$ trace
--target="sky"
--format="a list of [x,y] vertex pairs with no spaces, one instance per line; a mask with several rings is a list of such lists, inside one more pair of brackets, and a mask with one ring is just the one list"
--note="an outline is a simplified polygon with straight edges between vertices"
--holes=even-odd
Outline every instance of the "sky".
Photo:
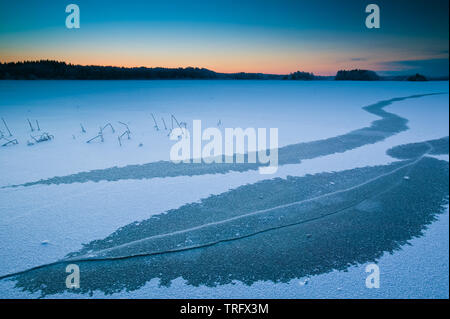
[[[154,67],[203,67],[219,72],[258,72],[276,74],[285,74],[299,70],[321,75],[334,75],[338,70],[358,68],[374,70],[385,75],[421,73],[430,76],[447,76],[449,71],[449,0],[271,0],[163,0],[0,0],[0,62],[47,59],[85,65],[107,65],[131,67],[139,66]],[[366,16],[365,7],[372,2],[380,7],[380,29],[368,29],[365,24]],[[80,29],[66,29],[65,21],[68,14],[64,9],[72,2],[80,7]]]

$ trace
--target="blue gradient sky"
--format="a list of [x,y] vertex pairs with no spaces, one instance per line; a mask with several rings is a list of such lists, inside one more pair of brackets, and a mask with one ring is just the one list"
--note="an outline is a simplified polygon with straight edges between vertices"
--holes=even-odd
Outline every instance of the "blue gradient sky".
[[[159,1],[56,0],[0,0],[0,62],[11,61],[45,59],[63,60],[71,63],[125,66],[172,67],[199,66],[222,72],[243,72],[287,73],[300,70],[326,75],[334,75],[339,68],[369,68],[385,74],[409,73],[418,72],[433,76],[448,75],[448,43],[449,35],[448,0],[419,1],[393,0],[319,0],[315,1],[217,0],[202,1],[174,0]],[[365,25],[365,6],[370,3],[379,4],[381,11],[381,29],[367,29]],[[81,29],[67,29],[65,25],[65,6],[71,3],[79,4],[81,14]]]

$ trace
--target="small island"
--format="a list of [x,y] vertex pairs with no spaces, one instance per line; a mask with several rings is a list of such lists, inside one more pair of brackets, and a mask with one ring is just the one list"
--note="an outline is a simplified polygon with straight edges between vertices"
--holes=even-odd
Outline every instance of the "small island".
[[354,69],[356,70],[345,71],[347,70],[342,70],[338,71],[336,75],[335,80],[340,80],[340,81],[344,80],[359,81],[377,81],[381,79],[379,75],[373,71],[368,70]]

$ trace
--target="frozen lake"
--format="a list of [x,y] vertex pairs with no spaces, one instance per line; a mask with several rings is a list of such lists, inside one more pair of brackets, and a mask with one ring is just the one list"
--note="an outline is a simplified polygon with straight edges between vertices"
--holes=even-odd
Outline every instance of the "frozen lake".
[[[448,298],[448,138],[448,82],[405,82],[187,81],[0,81],[0,113],[19,144],[0,148],[0,274],[0,297],[94,297],[190,298]],[[279,128],[280,166],[275,175],[261,175],[252,167],[211,168],[204,165],[197,168],[187,164],[180,169],[167,164],[171,145],[163,121],[169,126],[172,115],[191,126],[193,120],[200,119],[205,127],[233,127]],[[65,284],[67,258],[80,265],[82,286],[78,292],[68,291]],[[365,266],[373,261],[380,266],[381,285],[380,289],[367,289]],[[53,140],[28,146],[26,142],[38,133],[36,119],[42,131],[53,134]],[[107,123],[113,124],[115,132],[105,131],[104,142],[86,143]],[[125,129],[118,121],[125,122],[133,133],[120,147],[116,137]],[[154,130],[153,113],[161,130]],[[7,135],[7,129],[0,122],[0,130]]]

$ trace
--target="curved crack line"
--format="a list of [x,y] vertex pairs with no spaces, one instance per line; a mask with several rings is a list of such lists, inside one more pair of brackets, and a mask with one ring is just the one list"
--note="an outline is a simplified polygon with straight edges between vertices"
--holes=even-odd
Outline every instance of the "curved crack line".
[[[228,219],[218,221],[200,225],[186,229],[176,231],[152,236],[144,238],[120,245],[96,251],[95,254],[100,254],[122,248],[154,239],[157,239],[171,236],[185,233],[217,225],[225,224],[229,222],[251,216],[260,215],[272,211],[291,207],[325,198],[338,194],[345,193],[364,186],[384,177],[391,175],[407,167],[414,165],[423,158],[424,155],[418,159],[410,163],[400,166],[393,170],[370,179],[360,184],[344,189],[338,190],[333,192],[302,200],[269,208],[248,213],[232,217]],[[90,258],[95,260],[95,257]]]

